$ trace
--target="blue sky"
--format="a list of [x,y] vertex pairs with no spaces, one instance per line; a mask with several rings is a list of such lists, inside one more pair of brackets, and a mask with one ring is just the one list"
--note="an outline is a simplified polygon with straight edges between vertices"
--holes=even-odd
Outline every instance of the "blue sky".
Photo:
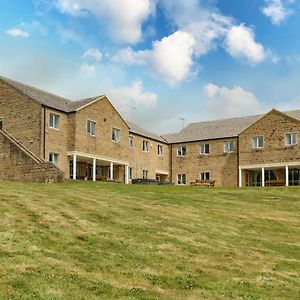
[[163,133],[179,130],[182,126],[181,118],[186,118],[186,123],[212,119],[216,119],[265,112],[274,107],[283,110],[300,109],[300,3],[294,0],[124,0],[11,0],[0,2],[0,74],[41,88],[68,98],[75,99],[105,94],[125,117],[152,131]]

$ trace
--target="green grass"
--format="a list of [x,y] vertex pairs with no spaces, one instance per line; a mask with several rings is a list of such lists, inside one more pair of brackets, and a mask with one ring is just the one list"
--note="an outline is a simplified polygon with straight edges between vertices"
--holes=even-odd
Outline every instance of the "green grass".
[[0,299],[189,299],[299,299],[300,273],[300,188],[230,189],[153,186],[131,186],[86,182],[71,182],[50,185],[6,182],[0,181]]

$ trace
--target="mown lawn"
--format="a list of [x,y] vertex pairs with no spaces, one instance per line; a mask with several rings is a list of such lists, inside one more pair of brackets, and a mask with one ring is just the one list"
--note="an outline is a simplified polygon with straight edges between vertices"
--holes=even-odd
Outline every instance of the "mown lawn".
[[51,185],[7,182],[0,181],[0,299],[210,299],[300,299],[300,188],[230,189],[151,186],[131,186],[86,182],[69,182]]

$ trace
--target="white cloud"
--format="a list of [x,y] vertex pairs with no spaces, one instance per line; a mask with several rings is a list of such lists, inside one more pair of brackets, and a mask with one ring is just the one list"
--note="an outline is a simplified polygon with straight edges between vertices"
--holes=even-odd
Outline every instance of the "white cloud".
[[102,23],[107,26],[114,39],[121,42],[132,43],[138,43],[142,38],[142,24],[148,19],[155,9],[156,0],[96,0],[92,1],[84,0],[56,0],[56,5],[60,11],[76,16],[89,14],[94,16]]
[[118,63],[120,62],[129,65],[144,65],[146,64],[147,54],[148,51],[134,51],[131,47],[127,47],[127,48],[122,49],[119,51],[114,55],[111,58],[112,61]]
[[237,26],[233,26],[227,33],[225,41],[225,47],[228,53],[233,57],[238,59],[245,60],[251,64],[255,64],[260,63],[268,57],[268,53],[261,44],[255,41],[255,36],[253,30],[243,24]]
[[204,96],[208,97],[206,104],[207,111],[214,117],[235,117],[241,115],[246,115],[258,113],[260,112],[261,106],[259,102],[253,93],[249,92],[238,86],[231,89],[226,87],[221,87],[210,83],[203,87]]
[[183,80],[188,78],[193,72],[193,66],[194,64],[193,59],[195,40],[191,34],[181,31],[176,31],[176,32],[162,39],[162,40],[153,42],[153,48],[149,50],[139,51],[135,51],[130,48],[125,48],[112,57],[112,61],[119,62],[130,65],[148,65],[156,75],[162,76],[162,79],[173,85],[177,84]]
[[155,93],[143,91],[143,85],[142,81],[138,80],[133,82],[130,86],[127,86],[119,88],[111,88],[107,89],[106,93],[109,99],[111,99],[114,104],[123,112],[127,115],[134,109],[140,106],[145,107],[151,108],[156,106],[157,102],[157,96]]
[[154,70],[159,74],[160,74],[171,84],[176,84],[187,78],[192,72],[194,47],[195,45],[195,40],[193,36],[188,33],[181,31],[177,31],[171,35],[162,39],[163,40],[154,42],[153,46],[153,50],[151,53],[151,61],[152,61]]
[[91,48],[87,50],[86,50],[83,55],[82,58],[85,59],[93,59],[97,61],[98,62],[103,58],[103,54],[97,49],[95,48]]
[[86,75],[88,76],[92,76],[95,75],[96,71],[96,65],[88,63],[82,63],[80,67],[81,72]]
[[15,38],[27,38],[31,35],[29,33],[22,30],[18,28],[13,28],[8,30],[7,29],[6,33]]
[[293,10],[288,7],[288,5],[294,3],[294,0],[265,0],[266,4],[266,6],[261,9],[262,13],[266,16],[270,18],[272,23],[276,25],[279,25],[287,19],[293,12]]

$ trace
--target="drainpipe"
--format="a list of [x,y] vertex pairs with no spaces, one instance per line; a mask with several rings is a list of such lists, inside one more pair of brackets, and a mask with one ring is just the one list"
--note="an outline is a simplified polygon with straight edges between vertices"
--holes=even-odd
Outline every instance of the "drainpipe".
[[46,144],[46,140],[45,142],[46,134],[46,110],[45,106],[43,106],[44,114],[44,121],[43,136],[43,158],[46,159],[46,148],[45,150]]
[[171,164],[173,164],[172,159],[172,151],[173,153],[172,148],[173,145],[171,143],[170,154],[170,182],[172,182],[172,177],[173,173],[172,175],[172,169],[173,165]]
[[240,184],[240,178],[239,180],[240,172],[239,168],[240,166],[240,160],[239,145],[239,136],[238,134],[237,141],[237,185],[239,188]]

